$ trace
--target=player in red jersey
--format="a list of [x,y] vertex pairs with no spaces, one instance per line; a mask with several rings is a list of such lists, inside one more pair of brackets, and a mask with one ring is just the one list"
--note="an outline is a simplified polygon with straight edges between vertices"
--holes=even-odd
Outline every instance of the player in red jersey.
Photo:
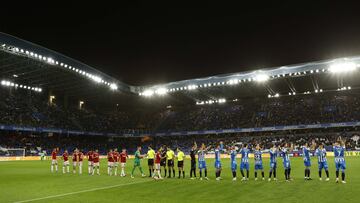
[[82,174],[82,169],[83,163],[84,155],[79,149],[78,152],[79,160],[78,158],[79,162],[79,174]]
[[158,149],[158,150],[155,156],[155,171],[153,175],[153,177],[155,180],[158,179],[164,179],[161,176],[160,170],[161,168],[160,164],[161,162],[162,157],[161,156],[162,148]]
[[120,154],[120,160],[121,172],[120,176],[122,177],[126,176],[125,172],[126,160],[128,157],[126,149],[122,149],[122,152]]
[[[63,168],[62,166],[63,170],[63,173],[67,173],[65,172],[69,173],[69,159],[68,161],[69,156],[68,152],[66,149],[62,155],[63,163]],[[66,169],[68,170],[65,170]]]
[[51,166],[51,172],[54,172],[54,165],[55,167],[56,173],[58,170],[58,166],[57,157],[58,149],[56,148],[54,148],[51,155],[52,159]]
[[93,150],[92,152],[91,150],[87,152],[88,162],[88,172],[90,176],[92,174],[93,164],[93,157],[92,159]]
[[75,175],[76,171],[76,167],[78,164],[79,170],[79,174],[82,174],[82,164],[83,156],[82,152],[81,152],[76,148],[74,151],[73,156],[72,154],[73,168],[73,172]]
[[117,172],[118,168],[120,155],[116,147],[113,152],[114,164],[114,175],[117,176]]
[[112,173],[114,166],[114,160],[113,151],[114,150],[110,149],[107,155],[108,163],[108,168],[107,172],[109,176],[110,175],[111,177]]
[[95,171],[96,168],[97,170],[97,175],[100,175],[99,164],[99,155],[98,150],[95,150],[92,154],[93,166],[92,175],[94,175]]

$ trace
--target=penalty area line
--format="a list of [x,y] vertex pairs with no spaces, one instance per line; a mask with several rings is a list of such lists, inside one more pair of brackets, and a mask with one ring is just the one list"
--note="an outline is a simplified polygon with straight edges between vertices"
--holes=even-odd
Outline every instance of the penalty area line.
[[100,190],[104,190],[113,188],[125,186],[137,184],[148,182],[152,181],[150,180],[145,181],[133,182],[132,182],[121,184],[96,188],[95,188],[84,190],[73,192],[66,193],[55,195],[54,195],[43,197],[31,199],[19,201],[15,201],[14,203],[22,203],[38,201],[43,200],[55,198],[67,196],[83,193],[91,192]]

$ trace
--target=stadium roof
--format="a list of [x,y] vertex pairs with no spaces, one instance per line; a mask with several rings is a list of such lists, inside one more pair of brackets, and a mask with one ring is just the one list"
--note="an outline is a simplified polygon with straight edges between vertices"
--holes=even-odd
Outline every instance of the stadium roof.
[[0,33],[0,78],[3,85],[20,87],[24,87],[36,91],[46,90],[90,100],[102,100],[112,94],[115,101],[124,100],[124,95],[134,97],[142,96],[155,98],[159,101],[165,101],[171,104],[180,102],[204,104],[211,101],[220,103],[230,99],[234,100],[244,97],[276,97],[285,95],[290,96],[298,94],[306,94],[345,90],[353,90],[360,87],[359,73],[360,57],[341,58],[307,63],[262,69],[253,71],[228,74],[173,82],[151,86],[132,86],[124,83],[88,65],[43,47],[4,33]]

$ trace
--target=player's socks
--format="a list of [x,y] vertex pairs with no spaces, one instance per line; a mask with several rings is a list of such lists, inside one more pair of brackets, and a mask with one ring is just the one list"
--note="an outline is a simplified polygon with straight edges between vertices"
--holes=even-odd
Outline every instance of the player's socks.
[[52,168],[54,168],[52,164],[51,167],[51,171],[52,173],[54,169]]
[[152,171],[153,170],[149,169],[149,175],[150,173],[149,177],[152,177]]
[[263,180],[265,176],[264,174],[264,171],[262,171],[262,176]]
[[273,176],[276,180],[276,169],[274,169],[273,172]]
[[166,178],[167,172],[166,168],[165,170],[164,168],[165,173],[164,177]]
[[240,170],[242,177],[245,177],[243,170]]
[[345,179],[345,172],[342,172],[342,181],[346,180]]
[[257,172],[256,170],[254,174],[255,178],[256,180],[257,178]]
[[79,174],[82,174],[82,166],[79,166]]
[[336,177],[338,180],[339,175],[339,171],[336,171]]
[[180,180],[181,173],[180,169],[178,172],[178,177]]
[[269,179],[271,179],[272,173],[272,171],[270,171],[269,174]]
[[199,173],[200,178],[202,178],[202,170],[200,168]]
[[247,170],[247,179],[249,179],[249,170]]
[[56,163],[55,167],[56,173],[58,170],[58,165]]
[[114,175],[117,176],[117,168],[118,167],[114,168]]
[[173,177],[175,177],[175,169],[173,169]]
[[324,171],[326,172],[327,178],[329,178],[329,174],[328,170]]
[[182,174],[183,174],[183,178],[185,178],[185,171],[183,171]]
[[207,169],[205,167],[205,177],[207,177]]
[[322,172],[323,171],[319,170],[319,178],[322,178]]
[[232,171],[233,178],[236,178],[236,171]]

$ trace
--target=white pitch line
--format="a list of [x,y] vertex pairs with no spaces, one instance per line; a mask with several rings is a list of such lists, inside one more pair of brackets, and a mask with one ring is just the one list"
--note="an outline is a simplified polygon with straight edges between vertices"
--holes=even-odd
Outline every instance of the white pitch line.
[[17,201],[13,203],[23,203],[37,201],[42,200],[49,199],[66,196],[82,193],[91,192],[99,190],[103,190],[108,189],[119,187],[136,184],[141,183],[148,182],[151,180],[146,180],[148,181],[131,182],[129,183],[119,184],[111,186],[102,187],[90,189],[75,192],[71,192],[62,194],[54,195],[38,198],[31,199],[27,200]]

